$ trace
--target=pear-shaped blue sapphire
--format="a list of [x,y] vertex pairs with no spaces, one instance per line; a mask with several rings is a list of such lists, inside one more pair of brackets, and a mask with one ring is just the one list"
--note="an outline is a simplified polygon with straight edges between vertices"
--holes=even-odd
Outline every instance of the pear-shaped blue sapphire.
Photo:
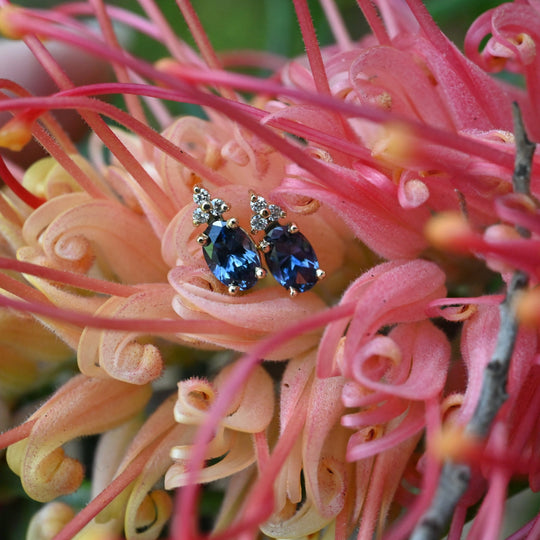
[[208,237],[207,243],[203,247],[203,253],[208,266],[214,275],[219,281],[228,286],[237,286],[241,290],[245,290],[254,286],[258,279],[256,271],[261,267],[261,262],[255,245],[245,231],[239,227],[230,228],[224,220],[214,220],[203,233]]
[[304,292],[312,288],[319,280],[317,272],[319,265],[317,257],[312,246],[301,232],[290,232],[287,225],[277,225],[266,230],[264,240],[269,246],[269,250],[264,254],[268,268],[276,280],[284,287],[290,290],[291,288],[298,292]]

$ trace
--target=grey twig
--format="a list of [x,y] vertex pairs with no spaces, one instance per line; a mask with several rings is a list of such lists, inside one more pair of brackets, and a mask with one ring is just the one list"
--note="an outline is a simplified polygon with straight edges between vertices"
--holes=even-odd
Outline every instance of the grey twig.
[[527,136],[520,111],[518,105],[514,101],[513,106],[514,134],[516,149],[516,154],[513,177],[512,179],[514,190],[516,193],[530,194],[530,181],[532,166],[532,162],[536,144],[530,141]]
[[[523,271],[516,271],[508,287],[505,299],[500,306],[500,326],[495,350],[484,372],[480,398],[472,418],[466,427],[466,433],[481,438],[486,437],[496,415],[507,398],[506,389],[508,373],[518,331],[518,323],[514,308],[516,293],[528,285],[528,277]],[[438,486],[430,507],[418,523],[411,536],[411,540],[438,540],[444,534],[456,507],[468,487],[471,473],[470,467],[466,464],[453,462],[448,459],[443,465]],[[514,192],[529,194],[529,190],[533,156],[536,145],[528,140],[518,106],[513,105],[516,154],[513,178]],[[516,228],[522,237],[528,237],[531,233],[522,227]]]
[[511,359],[517,335],[518,325],[513,306],[516,292],[526,287],[528,282],[528,275],[516,270],[509,285],[505,299],[500,305],[500,324],[495,351],[484,371],[482,388],[480,398],[474,413],[466,428],[466,433],[482,438],[486,436],[497,413],[507,398],[506,389],[507,377]]

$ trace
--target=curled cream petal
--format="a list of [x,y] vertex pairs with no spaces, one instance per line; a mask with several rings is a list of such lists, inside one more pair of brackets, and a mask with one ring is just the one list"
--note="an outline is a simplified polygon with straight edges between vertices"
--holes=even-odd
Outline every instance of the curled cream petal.
[[[156,490],[155,486],[171,466],[172,461],[169,455],[171,446],[183,436],[186,428],[180,425],[174,425],[159,441],[150,458],[135,481],[127,502],[125,517],[125,532],[127,540],[153,540],[157,536],[171,515],[173,506],[170,496],[161,490]],[[166,409],[170,410],[169,403]]]
[[[229,447],[218,462],[208,466],[198,472],[197,481],[201,483],[205,483],[230,476],[246,468],[255,461],[255,455],[253,449],[253,444],[252,435],[246,433],[234,432],[230,431]],[[186,461],[179,461],[171,466],[168,470],[165,476],[165,485],[166,489],[171,489],[183,486],[187,483],[189,476],[186,470]]]
[[96,257],[100,260],[103,271],[127,284],[161,281],[165,275],[166,270],[161,258],[160,249],[152,228],[144,218],[112,200],[90,200],[86,194],[75,193],[57,197],[38,208],[26,222],[23,228],[23,235],[30,246],[39,244],[48,258],[58,267],[80,272],[87,272]]
[[269,520],[260,526],[261,531],[266,535],[272,538],[280,539],[285,538],[301,538],[318,532],[331,522],[331,518],[326,518],[320,515],[311,501],[307,500],[297,511],[294,504],[280,513],[273,515]]
[[[198,319],[223,321],[232,325],[231,333],[227,335],[199,335],[195,336],[198,341],[246,352],[257,342],[271,333],[285,329],[291,320],[301,320],[312,314],[322,310],[325,303],[310,290],[292,299],[283,288],[278,286],[253,291],[248,294],[236,297],[229,295],[225,291],[219,292],[206,280],[204,288],[198,270],[176,267],[169,272],[168,280],[177,293],[173,303],[173,308],[180,317],[186,319]],[[279,360],[287,359],[312,349],[319,339],[319,333],[311,332],[302,334],[271,352],[266,359]]]
[[[266,429],[273,417],[274,405],[274,394],[273,381],[265,369],[260,366],[256,366],[244,385],[243,391],[239,399],[238,405],[228,412],[227,416],[223,419],[222,424],[225,428],[238,431],[252,433],[260,432]],[[221,371],[214,382],[218,389],[226,380],[234,365],[232,363]]]
[[65,503],[55,501],[42,506],[38,512],[31,518],[27,531],[26,539],[31,540],[52,540],[57,533],[72,519],[75,514],[74,510],[70,506]]
[[35,500],[46,502],[60,495],[74,491],[80,483],[83,474],[82,467],[79,462],[64,455],[62,445],[68,441],[77,437],[101,432],[120,424],[142,409],[152,393],[149,386],[136,386],[113,380],[90,379],[81,375],[73,378],[67,383],[30,418],[36,420],[28,438],[8,448],[8,454],[14,453],[19,455],[14,459],[7,458],[13,463],[15,472],[19,472],[25,491]]
[[206,412],[213,402],[216,394],[214,386],[211,382],[201,378],[192,378],[178,382],[178,397],[174,409],[174,417],[177,422],[187,424],[201,424],[206,415]]
[[314,374],[315,366],[315,353],[311,352],[291,359],[288,363],[281,381],[280,404],[280,430],[283,431],[290,418],[294,413],[298,402],[305,388],[309,385]]
[[[78,349],[78,360],[80,371],[89,376],[105,378],[110,377],[135,384],[145,384],[160,377],[163,369],[163,361],[158,348],[150,343],[145,343],[140,334],[86,328],[82,333]],[[128,298],[110,297],[96,313],[98,315],[119,318],[148,318],[155,317],[156,319],[177,318],[170,305],[174,292],[166,285],[150,284],[140,288],[144,289]]]
[[344,460],[345,450],[349,434],[339,423],[344,407],[340,398],[345,379],[341,377],[322,379],[315,378],[311,393],[303,440],[303,469],[307,495],[322,516],[329,518],[334,517],[340,512],[343,507],[348,482]]
[[[31,165],[25,172],[23,179],[23,185],[34,194],[48,200],[63,194],[74,192],[80,192],[81,188],[75,179],[52,157],[47,157],[39,160]],[[79,154],[68,155],[84,173],[87,176],[97,185],[102,185],[100,178],[93,166]]]

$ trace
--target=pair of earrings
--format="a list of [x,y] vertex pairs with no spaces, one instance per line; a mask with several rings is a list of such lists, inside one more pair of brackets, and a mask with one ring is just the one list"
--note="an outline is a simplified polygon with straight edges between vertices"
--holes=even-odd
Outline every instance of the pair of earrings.
[[195,186],[193,190],[193,200],[198,205],[193,214],[193,226],[207,224],[205,231],[197,237],[197,241],[202,247],[204,256],[210,270],[218,280],[227,286],[230,294],[249,289],[268,274],[261,264],[260,251],[264,254],[266,265],[276,280],[294,296],[310,289],[326,275],[320,268],[317,257],[312,246],[294,223],[283,225],[278,221],[287,215],[278,205],[270,204],[261,196],[252,193],[250,203],[253,214],[251,221],[251,232],[264,231],[265,236],[257,246],[250,237],[239,225],[235,218],[224,219],[223,214],[229,210],[229,206],[221,199],[211,197],[208,191],[200,186]]

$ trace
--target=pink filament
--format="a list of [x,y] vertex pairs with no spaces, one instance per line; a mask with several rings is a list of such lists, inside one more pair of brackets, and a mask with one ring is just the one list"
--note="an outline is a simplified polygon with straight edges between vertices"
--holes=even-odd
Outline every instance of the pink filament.
[[8,168],[2,156],[0,154],[0,177],[4,182],[13,192],[13,193],[32,208],[37,208],[46,201],[45,200],[36,196],[30,192],[16,179]]
[[12,270],[50,280],[66,285],[74,286],[79,288],[101,293],[124,297],[130,296],[139,290],[135,287],[89,277],[85,275],[75,273],[51,268],[31,263],[18,261],[14,259],[4,257],[0,257],[0,268],[7,270]]
[[222,411],[226,410],[245,382],[254,367],[271,351],[285,342],[297,336],[324,326],[330,322],[340,319],[350,317],[354,312],[355,304],[343,304],[314,315],[277,333],[258,343],[249,354],[245,355],[236,365],[209,411],[204,424],[198,430],[192,449],[188,472],[188,484],[182,489],[178,501],[176,517],[184,530],[193,535],[181,537],[192,540],[199,537],[194,535],[196,528],[194,523],[199,486],[196,482],[197,472],[203,466],[206,453],[206,448],[214,433],[216,428],[222,417]]
[[70,540],[104,508],[111,502],[127,487],[139,476],[154,451],[159,442],[145,448],[113,481],[69,522],[52,540]]
[[27,438],[30,434],[33,426],[38,419],[33,419],[35,420],[30,420],[16,427],[4,432],[0,434],[0,448],[6,448],[15,443]]
[[151,333],[155,334],[188,333],[194,334],[198,333],[236,335],[237,331],[234,327],[224,322],[213,320],[182,320],[158,319],[119,318],[88,315],[88,314],[31,301],[21,301],[0,295],[0,306],[11,308],[16,310],[70,323],[78,326],[130,332]]

